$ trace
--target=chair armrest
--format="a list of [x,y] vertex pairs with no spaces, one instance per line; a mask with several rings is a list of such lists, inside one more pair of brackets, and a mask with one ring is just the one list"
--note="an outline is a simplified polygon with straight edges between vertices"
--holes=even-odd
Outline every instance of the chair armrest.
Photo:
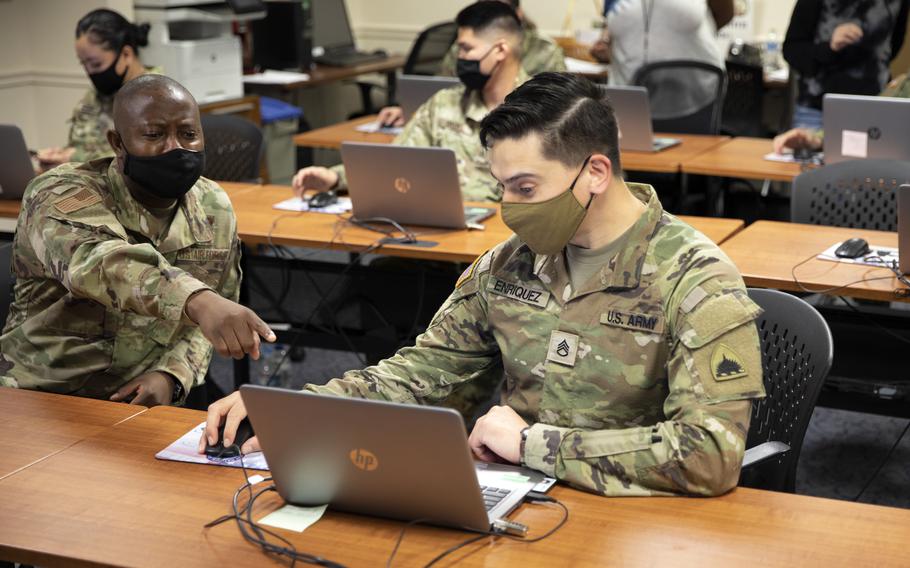
[[769,441],[748,449],[745,452],[742,467],[743,469],[750,467],[774,457],[787,452],[791,449],[787,444],[777,441]]

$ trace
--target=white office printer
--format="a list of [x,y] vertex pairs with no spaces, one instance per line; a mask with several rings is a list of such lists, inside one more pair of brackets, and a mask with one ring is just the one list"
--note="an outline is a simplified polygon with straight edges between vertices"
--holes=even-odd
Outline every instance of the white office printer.
[[150,24],[149,45],[140,52],[144,64],[163,67],[164,73],[186,86],[200,104],[243,96],[242,69],[242,52],[240,39],[231,31],[233,22],[265,18],[266,12],[261,0],[232,0],[228,2],[213,0],[135,0],[135,22]]

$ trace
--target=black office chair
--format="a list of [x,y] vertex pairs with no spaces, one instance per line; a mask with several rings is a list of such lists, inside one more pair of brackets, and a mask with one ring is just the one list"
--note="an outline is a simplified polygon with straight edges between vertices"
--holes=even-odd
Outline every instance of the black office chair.
[[910,161],[864,159],[840,162],[805,172],[795,178],[792,185],[791,208],[791,221],[810,224],[890,231],[897,231],[897,214],[896,191],[901,184],[910,182]]
[[[457,25],[453,22],[445,22],[430,26],[420,33],[412,46],[407,59],[403,68],[403,74],[414,75],[438,75],[442,61],[457,37]],[[363,108],[361,112],[353,114],[351,118],[377,113],[372,101],[372,90],[380,85],[368,82],[357,82],[362,98]],[[389,93],[387,104],[391,105],[395,104],[393,93]]]
[[203,176],[218,181],[232,181],[255,182],[260,181],[260,170],[263,147],[263,135],[258,126],[248,120],[232,115],[203,114],[201,119],[205,142],[205,154],[206,162]]
[[2,328],[5,324],[13,298],[13,287],[15,280],[11,270],[12,251],[13,247],[11,242],[0,243],[0,328]]
[[632,84],[648,88],[654,132],[694,134],[718,134],[720,130],[720,123],[727,83],[727,77],[723,69],[704,62],[687,60],[668,60],[645,65],[636,71],[633,77]]
[[833,339],[827,323],[813,307],[797,297],[776,290],[748,289],[749,296],[765,310],[756,322],[761,344],[763,378],[767,396],[753,404],[740,485],[778,491],[794,493],[797,465],[804,437],[823,383],[831,367],[833,359]]

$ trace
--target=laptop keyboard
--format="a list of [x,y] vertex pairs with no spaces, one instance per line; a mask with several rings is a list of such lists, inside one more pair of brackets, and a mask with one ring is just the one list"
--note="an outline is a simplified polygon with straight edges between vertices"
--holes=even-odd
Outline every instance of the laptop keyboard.
[[506,497],[511,493],[511,490],[507,489],[491,487],[481,485],[480,487],[484,501],[485,509],[489,511],[501,502]]

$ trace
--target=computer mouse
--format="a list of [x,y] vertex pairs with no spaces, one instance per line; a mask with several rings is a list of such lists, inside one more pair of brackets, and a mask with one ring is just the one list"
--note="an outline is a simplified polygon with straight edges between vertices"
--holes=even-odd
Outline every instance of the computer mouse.
[[386,57],[388,56],[388,52],[386,50],[382,49],[377,49],[373,51],[374,56],[375,55],[382,56],[382,57]]
[[864,256],[870,252],[870,248],[867,241],[862,238],[852,238],[843,242],[835,251],[835,256],[842,258],[849,258],[854,259]]
[[801,162],[808,161],[812,160],[815,154],[815,152],[808,148],[796,148],[793,152],[794,159]]
[[330,190],[316,193],[309,198],[307,202],[309,208],[323,208],[334,204],[338,201],[337,192]]
[[232,446],[225,448],[223,444],[224,423],[219,427],[218,434],[218,441],[214,444],[206,444],[205,454],[210,457],[225,458],[237,457],[239,454],[239,448],[249,439],[255,435],[252,428],[249,418],[245,418],[239,423]]

